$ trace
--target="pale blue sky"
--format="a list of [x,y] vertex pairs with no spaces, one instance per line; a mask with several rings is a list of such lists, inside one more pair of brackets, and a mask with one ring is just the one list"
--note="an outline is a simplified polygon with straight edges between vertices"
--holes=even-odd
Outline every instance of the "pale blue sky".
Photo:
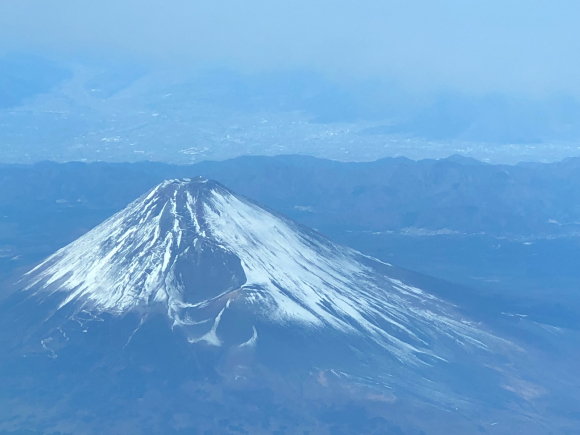
[[295,0],[291,1],[259,0],[238,1],[226,0],[100,0],[2,0],[0,7],[0,51],[32,51],[64,57],[77,54],[128,57],[156,62],[196,65],[225,65],[250,71],[297,69],[310,69],[334,77],[361,78],[377,77],[395,81],[419,92],[440,89],[471,93],[505,92],[535,96],[559,93],[580,96],[580,2],[576,0],[486,0],[397,0]]

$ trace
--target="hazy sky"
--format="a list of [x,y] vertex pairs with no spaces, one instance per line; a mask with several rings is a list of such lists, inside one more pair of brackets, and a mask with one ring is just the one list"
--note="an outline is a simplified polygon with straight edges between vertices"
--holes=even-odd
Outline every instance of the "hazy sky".
[[0,52],[29,51],[65,58],[74,55],[129,58],[162,64],[207,65],[225,65],[249,71],[311,69],[330,76],[360,79],[379,78],[393,80],[417,91],[443,89],[476,94],[499,92],[541,97],[553,94],[580,96],[580,0],[539,0],[398,0],[295,0],[291,1],[265,0],[234,1],[230,0],[1,0],[0,5]]

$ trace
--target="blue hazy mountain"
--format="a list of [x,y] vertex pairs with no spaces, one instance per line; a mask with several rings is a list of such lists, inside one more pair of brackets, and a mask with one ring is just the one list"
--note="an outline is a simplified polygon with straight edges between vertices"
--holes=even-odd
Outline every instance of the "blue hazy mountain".
[[17,54],[0,57],[0,110],[5,109],[9,109],[20,106],[27,98],[31,98],[43,93],[47,93],[60,83],[72,77],[72,71],[61,66],[57,63],[38,56]]
[[303,154],[343,161],[372,161],[383,157],[403,155],[414,158],[441,158],[458,152],[495,162],[511,163],[524,160],[553,161],[578,154],[577,142],[580,135],[580,101],[572,94],[524,96],[508,92],[473,94],[438,90],[421,96],[394,82],[377,80],[344,81],[309,70],[245,73],[225,68],[180,69],[174,65],[159,69],[130,59],[111,61],[60,59],[61,64],[34,56],[12,55],[0,57],[0,141],[3,145],[1,161],[15,163],[34,163],[42,160],[132,162],[151,160],[181,164],[251,155]]

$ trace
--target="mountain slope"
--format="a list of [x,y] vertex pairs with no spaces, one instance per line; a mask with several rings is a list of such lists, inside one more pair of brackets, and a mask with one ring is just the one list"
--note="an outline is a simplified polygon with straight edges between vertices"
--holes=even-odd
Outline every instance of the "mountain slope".
[[[202,340],[215,345],[221,344],[216,332],[220,316],[232,301],[247,305],[259,317],[275,323],[295,323],[311,328],[327,327],[343,333],[365,335],[384,347],[401,360],[415,362],[418,355],[424,354],[439,357],[428,348],[434,340],[450,339],[464,346],[471,345],[484,349],[488,347],[481,340],[494,341],[493,337],[448,314],[449,306],[420,290],[380,275],[373,268],[373,261],[351,250],[334,245],[320,236],[234,195],[218,184],[203,179],[165,182],[95,229],[47,259],[28,274],[27,289],[40,288],[36,294],[59,292],[67,294],[60,306],[82,300],[80,307],[117,314],[158,304],[163,306],[175,326],[214,325],[200,337],[191,332],[190,342]],[[212,303],[220,303],[220,314],[211,321],[202,313]]]
[[[375,417],[406,433],[443,433],[460,428],[471,432],[483,424],[490,433],[513,433],[514,428],[525,427],[532,433],[541,433],[546,424],[537,412],[547,391],[537,376],[518,365],[526,356],[523,349],[459,315],[451,304],[393,277],[397,269],[337,244],[206,179],[185,179],[164,182],[103,223],[41,263],[18,282],[17,289],[0,304],[3,369],[0,373],[13,397],[27,397],[35,405],[33,424],[24,418],[18,406],[4,407],[0,422],[24,421],[36,428],[45,428],[52,418],[68,422],[80,432],[97,433],[104,431],[103,422],[114,422],[117,433],[120,422],[136,418],[135,433],[171,433],[176,406],[190,418],[183,428],[209,427],[225,415],[239,416],[232,427],[257,433],[256,422],[267,419],[316,433],[327,433],[341,419],[326,413],[354,406],[363,420],[346,432],[356,433]],[[151,417],[134,417],[147,401],[163,419],[145,429],[141,424]],[[481,412],[504,423],[500,428],[482,421]],[[80,423],[77,415],[90,415],[95,424]],[[247,417],[254,400],[260,402],[251,419]],[[217,408],[198,414],[209,403]],[[28,379],[23,385],[13,379]]]

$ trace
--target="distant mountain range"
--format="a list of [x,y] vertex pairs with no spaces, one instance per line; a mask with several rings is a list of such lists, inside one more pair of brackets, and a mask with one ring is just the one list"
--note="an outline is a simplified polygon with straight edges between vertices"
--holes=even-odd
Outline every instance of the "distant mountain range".
[[117,210],[165,178],[202,175],[215,179],[288,215],[314,226],[322,225],[339,229],[401,232],[484,233],[493,236],[521,238],[534,238],[576,235],[580,233],[580,158],[571,158],[558,163],[546,164],[492,165],[459,156],[441,160],[427,160],[415,161],[403,158],[388,158],[369,163],[345,163],[302,156],[279,156],[275,157],[246,157],[218,162],[205,162],[188,166],[167,165],[160,163],[113,164],[99,163],[41,163],[33,165],[0,165],[0,207],[13,207],[19,204],[41,203],[90,209]]
[[503,300],[506,306],[499,311],[523,310],[555,325],[578,325],[580,309],[577,294],[580,277],[580,246],[578,242],[580,215],[580,158],[549,164],[491,165],[459,156],[438,160],[385,159],[370,163],[344,163],[301,156],[249,157],[184,166],[155,163],[118,164],[100,163],[41,163],[34,165],[0,165],[0,277],[6,278],[17,269],[30,266],[83,234],[165,179],[203,175],[321,232],[332,239],[394,264],[480,289],[482,295],[494,294],[494,301]]

